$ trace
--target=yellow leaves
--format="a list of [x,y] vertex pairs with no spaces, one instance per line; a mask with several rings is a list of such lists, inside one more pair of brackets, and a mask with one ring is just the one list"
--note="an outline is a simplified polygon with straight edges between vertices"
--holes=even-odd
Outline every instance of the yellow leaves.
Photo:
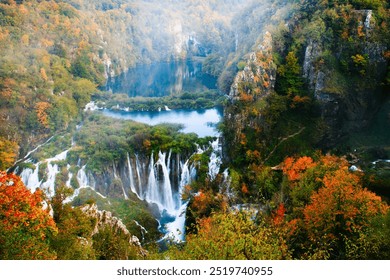
[[46,72],[44,68],[41,68],[40,71],[41,78],[45,81],[48,81],[48,78]]
[[49,39],[42,38],[41,41],[41,45],[45,48],[46,48],[50,47],[54,45],[54,42],[51,40],[47,40]]
[[35,107],[38,120],[41,125],[45,128],[49,128],[49,118],[47,110],[51,108],[51,105],[47,102],[38,102]]
[[21,38],[21,43],[26,46],[29,46],[29,36],[28,34],[24,34]]
[[359,37],[364,37],[365,35],[365,33],[363,31],[363,25],[359,25],[357,29],[357,33]]
[[16,82],[14,79],[10,78],[5,78],[0,89],[0,97],[4,100],[8,100],[12,97],[13,93],[13,88],[15,87],[16,83]]
[[150,140],[146,139],[143,141],[143,146],[146,150],[150,150],[151,146],[151,144]]
[[0,41],[2,41],[6,39],[7,37],[8,39],[9,33],[8,29],[6,29],[0,26]]
[[16,142],[5,139],[7,138],[0,137],[0,171],[5,170],[12,166],[15,161],[17,157],[17,153],[19,148]]
[[29,13],[29,12],[23,4],[20,4],[19,7],[19,12],[24,15],[28,15]]

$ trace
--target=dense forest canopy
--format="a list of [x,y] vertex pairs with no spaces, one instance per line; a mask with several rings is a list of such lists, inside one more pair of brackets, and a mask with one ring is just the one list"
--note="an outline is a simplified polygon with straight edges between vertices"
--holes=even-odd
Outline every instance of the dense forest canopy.
[[[390,75],[390,7],[388,1],[345,0],[299,1],[271,0],[186,1],[130,0],[4,0],[0,5],[0,259],[386,259],[390,259],[390,171],[390,107],[389,103]],[[203,71],[218,79],[218,90],[199,93],[182,93],[162,98],[130,98],[124,94],[115,94],[102,90],[108,80],[138,65],[196,58],[202,62]],[[220,137],[201,138],[194,134],[182,134],[180,125],[166,124],[154,126],[122,120],[115,120],[84,109],[91,100],[102,106],[159,109],[164,104],[200,109],[223,104],[224,116],[218,126]],[[158,224],[164,218],[157,205],[149,205],[142,193],[126,192],[124,187],[141,189],[154,178],[181,184],[179,170],[189,178],[174,198],[185,202],[185,242],[156,243],[163,236]],[[53,193],[47,193],[31,183],[25,176],[36,174],[38,184],[52,179]],[[94,181],[94,187],[80,186],[82,180]],[[211,143],[218,143],[221,150],[218,155]],[[220,171],[210,176],[217,161]]]

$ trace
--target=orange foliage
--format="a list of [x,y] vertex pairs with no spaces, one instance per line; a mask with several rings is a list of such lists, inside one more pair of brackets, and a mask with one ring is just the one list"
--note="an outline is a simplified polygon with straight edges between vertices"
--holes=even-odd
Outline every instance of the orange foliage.
[[209,195],[207,193],[207,195],[202,192],[199,192],[194,198],[193,205],[192,203],[192,208],[196,209],[197,211],[201,213],[206,212],[206,210],[211,199]]
[[243,133],[241,133],[240,136],[240,144],[242,145],[246,145],[247,143],[246,135]]
[[204,234],[208,234],[211,233],[212,229],[212,225],[213,221],[211,217],[206,217],[201,219],[197,222],[199,222],[199,226]]
[[[13,174],[8,174],[5,172],[0,172],[0,227],[4,233],[0,236],[7,236],[8,232],[12,237],[12,241],[7,240],[7,242],[15,242],[14,246],[10,245],[5,249],[17,251],[19,255],[12,255],[11,257],[16,259],[21,258],[33,258],[41,259],[54,258],[53,254],[49,253],[45,240],[49,234],[57,233],[57,228],[53,219],[50,215],[48,209],[44,210],[42,206],[43,198],[43,193],[38,189],[35,193],[31,193],[24,185],[20,178]],[[2,243],[6,240],[0,240]],[[44,242],[41,244],[37,243]]]
[[281,203],[277,209],[272,215],[272,221],[275,226],[278,226],[282,224],[284,220],[284,216],[286,211],[286,209],[283,203]]
[[244,91],[241,91],[240,94],[240,100],[244,102],[252,102],[253,100],[253,96],[249,94]]
[[48,128],[49,128],[49,119],[47,111],[52,106],[47,102],[38,102],[36,105],[36,112],[38,119],[38,120],[43,127]]
[[146,139],[143,141],[143,147],[148,150],[151,148],[151,144],[150,140]]
[[40,71],[41,76],[44,81],[47,81],[48,79],[46,72],[44,68],[41,68]]
[[390,51],[384,51],[384,52],[383,56],[387,59],[390,59]]
[[338,170],[333,174],[326,174],[323,180],[324,186],[311,196],[311,203],[304,208],[304,220],[310,235],[315,239],[319,231],[325,234],[329,234],[333,239],[338,233],[347,232],[352,232],[368,226],[370,219],[380,214],[385,214],[389,208],[382,202],[380,197],[365,189],[361,188],[360,178],[355,174],[348,171],[348,169],[343,168]]
[[364,37],[365,33],[364,35],[363,29],[363,25],[359,25],[357,29],[357,33],[359,37]]
[[26,15],[29,13],[25,6],[22,4],[20,5],[19,6],[19,10],[21,14]]
[[302,97],[297,95],[293,97],[292,101],[291,108],[295,108],[300,105],[309,103],[310,102],[310,98],[307,96]]
[[283,163],[283,173],[288,176],[287,177],[289,181],[295,181],[299,180],[304,172],[308,169],[316,166],[316,164],[311,157],[304,156],[295,160],[294,158],[290,157],[286,158],[284,162]]
[[29,35],[27,34],[23,34],[25,35],[22,35],[21,39],[21,43],[26,46],[30,45],[29,44]]
[[9,31],[6,29],[3,30],[1,26],[0,28],[0,41],[5,40],[9,35]]
[[12,97],[13,93],[13,88],[16,84],[16,82],[14,79],[10,78],[5,78],[1,87],[0,88],[0,97],[5,100],[9,100]]
[[241,189],[242,193],[246,194],[250,193],[249,192],[247,185],[244,183],[242,183]]
[[41,39],[41,43],[43,47],[48,48],[46,47],[50,47],[54,45],[54,42],[52,40],[44,39],[45,38]]

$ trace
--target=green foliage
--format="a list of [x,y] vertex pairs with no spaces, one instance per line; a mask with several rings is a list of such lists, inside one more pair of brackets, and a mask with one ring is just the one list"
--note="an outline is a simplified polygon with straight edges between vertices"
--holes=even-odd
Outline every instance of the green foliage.
[[299,65],[298,60],[295,53],[291,51],[286,57],[286,63],[278,67],[278,75],[277,79],[276,90],[279,94],[291,96],[300,95],[300,96],[304,95],[304,92],[301,66]]
[[246,62],[244,61],[239,61],[237,64],[237,69],[240,71],[244,70],[244,69],[246,66]]
[[135,248],[130,244],[128,239],[129,237],[119,232],[114,232],[112,228],[106,225],[103,229],[100,229],[98,233],[93,236],[93,248],[95,249],[97,260],[120,260],[137,259],[137,252]]
[[171,247],[164,255],[170,259],[187,260],[244,260],[291,259],[291,254],[285,245],[285,241],[281,234],[269,227],[265,222],[260,220],[256,223],[251,219],[249,213],[241,212],[233,212],[231,213],[221,213],[213,215],[200,221],[200,225],[197,233],[188,235],[184,246]]
[[56,192],[52,199],[52,205],[54,213],[54,219],[59,230],[57,235],[52,239],[51,244],[52,248],[57,252],[58,259],[68,260],[81,259],[95,259],[95,253],[92,247],[92,242],[91,238],[94,227],[94,221],[83,213],[79,208],[73,208],[68,204],[64,204],[64,200],[73,193],[73,190],[64,186],[57,187]]
[[98,174],[102,172],[107,163],[117,162],[126,158],[128,152],[130,155],[139,154],[147,156],[153,152],[155,156],[161,151],[167,151],[172,150],[173,153],[179,153],[183,155],[191,155],[196,149],[196,143],[201,143],[196,134],[184,134],[179,132],[181,126],[165,124],[154,126],[153,127],[131,121],[115,120],[95,113],[88,116],[82,128],[75,134],[75,140],[78,146],[69,152],[69,157],[76,160],[79,158],[86,164],[88,169]]
[[187,92],[158,98],[156,97],[149,98],[145,97],[136,97],[132,98],[122,94],[114,94],[104,93],[96,98],[97,104],[114,110],[118,110],[118,105],[121,109],[125,108],[129,111],[157,111],[163,109],[166,105],[171,109],[206,109],[222,105],[225,100],[225,97],[216,91],[207,91],[203,92],[197,92],[193,93]]
[[[148,244],[161,238],[161,234],[158,230],[158,223],[154,216],[151,214],[151,210],[145,201],[141,201],[134,195],[130,195],[129,200],[109,198],[103,198],[91,190],[84,189],[80,191],[79,196],[75,198],[72,204],[77,207],[87,204],[91,200],[97,205],[99,210],[105,210],[111,212],[116,217],[120,218],[130,233],[138,238],[142,244]],[[116,236],[115,233],[111,233],[110,239],[122,239],[120,235]],[[104,252],[104,250],[96,248],[97,251]],[[147,232],[144,231],[139,225],[143,226]],[[128,254],[130,254],[131,250],[128,250]],[[109,252],[105,252],[105,254],[109,254]],[[110,233],[106,234],[110,236]]]

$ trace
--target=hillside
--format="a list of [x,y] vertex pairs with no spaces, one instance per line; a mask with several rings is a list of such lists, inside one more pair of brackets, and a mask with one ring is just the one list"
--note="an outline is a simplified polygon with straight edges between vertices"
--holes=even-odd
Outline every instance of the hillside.
[[[35,259],[34,251],[44,259],[389,259],[390,237],[390,165],[390,105],[390,5],[386,0],[295,1],[275,0],[184,1],[132,0],[7,0],[0,3],[0,168],[0,217],[0,258]],[[186,118],[195,123],[193,112],[208,117],[206,109],[216,108],[223,113],[219,124],[207,122],[206,126],[219,128],[216,134],[205,137],[183,132],[177,120]],[[153,85],[153,77],[159,77],[166,89],[173,84],[179,92],[150,96],[144,93],[110,92],[107,82],[115,83],[120,74],[124,83],[142,84],[140,92]],[[183,83],[195,83],[199,70],[212,76],[215,89],[180,93]],[[171,113],[174,119],[154,126],[129,120],[132,113],[157,118]],[[198,69],[188,67],[184,62],[195,61],[202,66]],[[18,192],[25,193],[26,201],[18,197]],[[136,72],[138,79],[125,79]],[[34,246],[25,248],[24,244],[30,240]],[[37,226],[24,223],[25,219]]]

